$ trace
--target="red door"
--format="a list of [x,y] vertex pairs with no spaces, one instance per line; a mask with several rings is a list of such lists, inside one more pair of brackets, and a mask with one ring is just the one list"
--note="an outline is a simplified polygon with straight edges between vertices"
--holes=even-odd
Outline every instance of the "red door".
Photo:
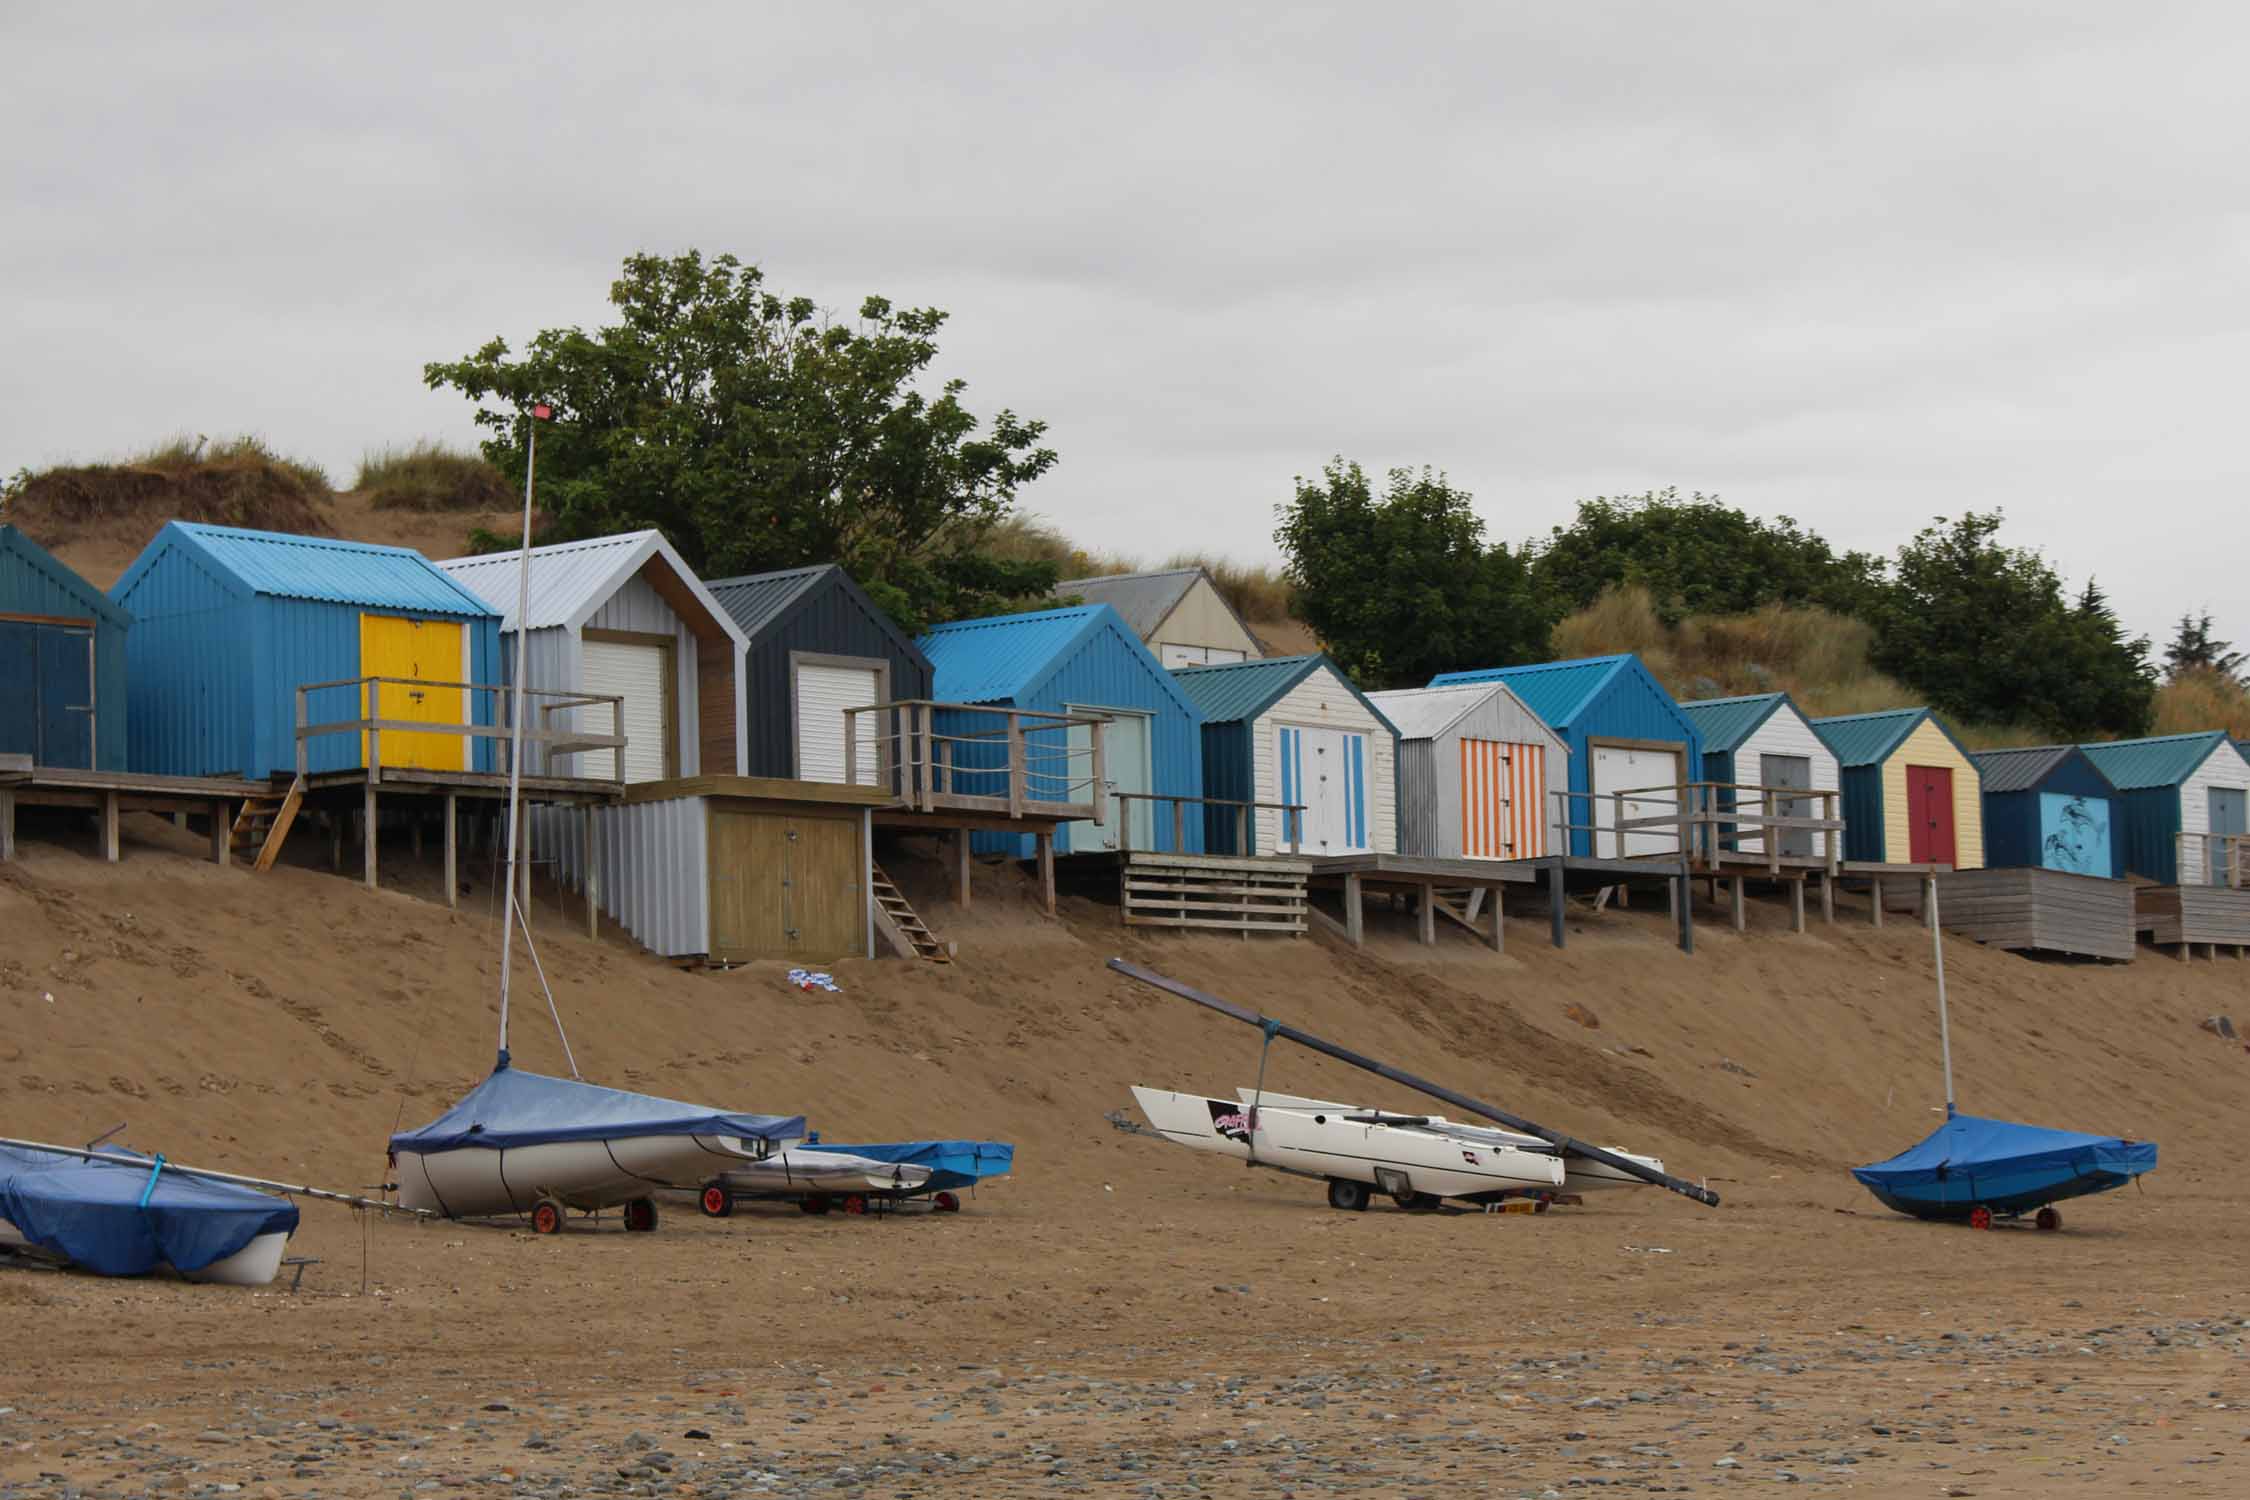
[[1909,821],[1909,860],[1916,864],[1935,863],[1951,865],[1956,863],[1955,811],[1951,768],[1908,765],[1905,770]]

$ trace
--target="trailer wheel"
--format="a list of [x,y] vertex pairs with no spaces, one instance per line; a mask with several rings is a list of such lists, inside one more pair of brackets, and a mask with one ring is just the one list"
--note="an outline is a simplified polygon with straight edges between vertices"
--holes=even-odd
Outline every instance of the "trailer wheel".
[[961,1208],[961,1202],[957,1195],[950,1191],[941,1190],[933,1196],[933,1206],[936,1211],[946,1213],[958,1213]]
[[2062,1225],[2062,1217],[2056,1209],[2051,1206],[2046,1206],[2038,1210],[2034,1220],[2035,1226],[2039,1231],[2050,1232],[2058,1231]]
[[1366,1184],[1344,1179],[1330,1179],[1328,1186],[1328,1202],[1331,1207],[1338,1210],[1353,1212],[1364,1211],[1369,1205],[1372,1193]]
[[1972,1208],[1968,1220],[1968,1225],[1973,1230],[1982,1231],[1991,1230],[1993,1223],[1993,1215],[1989,1207],[1979,1205]]
[[536,1202],[531,1210],[530,1221],[533,1232],[542,1236],[558,1234],[564,1225],[564,1206],[556,1199],[543,1197]]
[[715,1180],[705,1185],[700,1196],[700,1208],[707,1217],[721,1218],[731,1216],[736,1204],[731,1190],[725,1183]]
[[826,1194],[807,1194],[799,1203],[800,1211],[810,1215],[824,1215],[830,1211],[830,1201]]
[[1416,1192],[1401,1201],[1399,1206],[1405,1211],[1417,1213],[1428,1213],[1437,1211],[1442,1205],[1442,1200],[1439,1196],[1425,1192]]
[[624,1205],[623,1215],[625,1228],[628,1232],[647,1233],[655,1231],[658,1223],[657,1207],[653,1199],[643,1198],[630,1201]]
[[841,1204],[842,1211],[848,1216],[858,1216],[866,1214],[868,1210],[868,1201],[865,1196],[858,1194],[851,1194],[844,1197]]

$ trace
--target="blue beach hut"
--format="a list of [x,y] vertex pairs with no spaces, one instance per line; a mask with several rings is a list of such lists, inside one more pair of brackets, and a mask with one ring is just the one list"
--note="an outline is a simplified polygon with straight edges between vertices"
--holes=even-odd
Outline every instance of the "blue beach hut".
[[2082,746],[2088,757],[2117,788],[2126,870],[2161,885],[2228,883],[2225,836],[2250,834],[2250,761],[2225,732],[2215,730]]
[[2104,878],[2123,878],[2125,847],[2117,826],[2116,788],[2087,755],[2073,745],[1976,751],[1970,757],[1979,772],[1984,807],[1984,860],[1987,868],[2041,868]]
[[[1112,792],[1141,792],[1190,797],[1202,796],[1202,713],[1112,606],[1093,605],[950,623],[933,629],[916,643],[931,664],[934,697],[941,702],[1079,715],[1101,714],[1112,720],[1103,735],[1104,774]],[[1054,731],[1034,736],[1026,769],[1035,798],[1074,801],[1086,791],[1068,783],[1087,774],[1083,755],[1065,760]],[[1189,809],[1185,851],[1172,848],[1172,818],[1135,803],[1130,840],[1134,849],[1198,853],[1203,851],[1202,819]],[[956,786],[1006,796],[1006,776],[999,747],[954,745]],[[1058,853],[1098,852],[1120,846],[1120,805],[1111,799],[1106,823],[1067,823],[1055,834]],[[990,716],[956,711],[936,715],[940,735],[978,736],[996,733]],[[986,832],[973,839],[977,850],[1031,857],[1033,836]],[[1072,749],[1083,749],[1086,730],[1070,730]]]
[[1704,751],[1699,729],[1636,656],[1621,654],[1525,666],[1442,673],[1429,686],[1501,681],[1568,744],[1571,792],[1569,853],[1580,856],[1625,857],[1679,853],[1677,833],[1659,828],[1617,831],[1620,792],[1640,793],[1621,799],[1626,821],[1677,815],[1687,783],[1700,778]]
[[0,754],[28,755],[35,765],[71,769],[126,770],[128,613],[12,525],[0,525]]
[[[296,771],[296,690],[301,686],[378,676],[419,680],[441,686],[386,689],[378,697],[381,718],[451,725],[491,722],[491,694],[468,693],[460,685],[501,683],[500,614],[417,552],[403,548],[173,521],[167,524],[109,593],[134,619],[127,760],[132,771],[180,775],[240,775],[254,780]],[[488,771],[495,764],[489,742],[457,733],[384,731],[380,751],[385,768]],[[365,735],[335,732],[308,741],[308,768],[315,773],[359,769],[366,764]],[[364,689],[349,685],[308,694],[307,719],[313,725],[363,718]]]

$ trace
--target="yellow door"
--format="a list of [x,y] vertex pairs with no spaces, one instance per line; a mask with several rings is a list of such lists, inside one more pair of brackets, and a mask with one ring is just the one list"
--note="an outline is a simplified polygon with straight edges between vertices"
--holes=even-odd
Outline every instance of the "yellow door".
[[[361,617],[361,676],[409,680],[414,686],[386,681],[373,689],[375,713],[369,713],[370,687],[362,686],[362,718],[453,725],[464,724],[462,624],[363,613]],[[440,770],[464,770],[467,736],[458,733],[385,730],[379,740],[383,767]],[[362,765],[369,764],[367,734],[362,733]]]

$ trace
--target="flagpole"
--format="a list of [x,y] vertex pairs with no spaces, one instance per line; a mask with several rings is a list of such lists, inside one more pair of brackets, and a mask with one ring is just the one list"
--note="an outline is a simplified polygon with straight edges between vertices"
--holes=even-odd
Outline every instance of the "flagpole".
[[508,844],[500,976],[498,1068],[509,1063],[508,1034],[514,928],[521,915],[516,896],[521,814],[520,795],[528,667],[525,652],[536,450],[537,423],[550,417],[552,408],[541,402],[533,406],[527,430],[527,461],[519,559],[518,601],[515,617],[515,656],[513,664],[507,823]]

